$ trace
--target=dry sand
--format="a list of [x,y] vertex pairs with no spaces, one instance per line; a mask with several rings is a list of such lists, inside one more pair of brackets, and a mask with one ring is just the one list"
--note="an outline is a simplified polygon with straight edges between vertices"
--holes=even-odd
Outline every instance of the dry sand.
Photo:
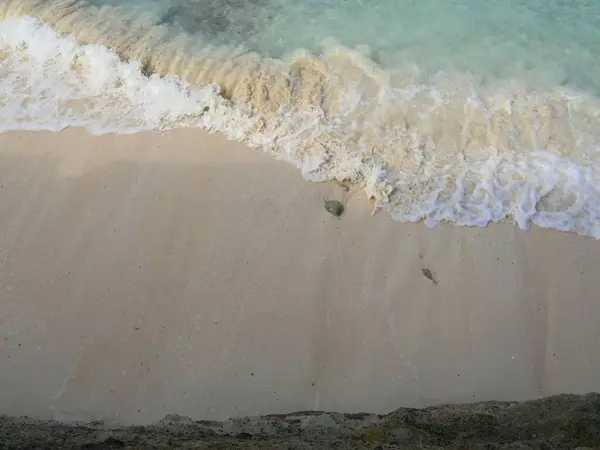
[[[422,224],[399,224],[382,212],[371,217],[371,202],[332,183],[314,185],[303,180],[296,169],[259,152],[195,130],[180,130],[168,133],[94,137],[79,129],[59,133],[31,132],[0,134],[0,413],[69,420],[101,419],[124,424],[153,422],[170,413],[211,419],[315,409],[349,412],[387,412],[399,407],[485,400],[520,400],[560,393],[600,392],[600,242],[568,233],[535,229],[525,232],[504,224],[483,229],[446,226],[430,230]],[[340,220],[324,212],[323,198],[348,199],[346,214]],[[439,281],[435,285],[420,272],[428,267]]]

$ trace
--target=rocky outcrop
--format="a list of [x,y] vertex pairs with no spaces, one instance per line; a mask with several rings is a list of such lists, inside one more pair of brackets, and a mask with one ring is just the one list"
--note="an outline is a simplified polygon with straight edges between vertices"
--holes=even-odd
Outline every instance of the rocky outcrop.
[[99,423],[81,424],[65,424],[4,416],[0,416],[0,440],[2,449],[77,449],[98,450],[121,449],[316,449],[396,449],[400,448],[439,449],[444,448],[467,449],[569,449],[600,448],[600,394],[562,395],[526,402],[490,402],[455,405],[443,405],[421,409],[402,408],[386,415],[309,412],[230,419],[225,421],[197,421],[181,416],[169,416],[154,425],[125,427],[108,429]]

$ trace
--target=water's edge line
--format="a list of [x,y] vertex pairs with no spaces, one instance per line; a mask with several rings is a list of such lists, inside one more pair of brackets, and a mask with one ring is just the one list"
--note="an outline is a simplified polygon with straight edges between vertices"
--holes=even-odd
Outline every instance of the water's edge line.
[[[453,217],[453,211],[435,212],[429,216],[421,211],[417,214],[398,213],[398,198],[404,194],[390,178],[386,162],[376,153],[359,153],[341,166],[327,166],[335,154],[327,148],[328,143],[319,143],[320,133],[308,133],[309,144],[322,146],[318,151],[308,151],[304,154],[284,148],[282,142],[290,138],[286,133],[285,122],[291,112],[306,114],[301,120],[296,119],[296,124],[302,127],[293,129],[296,135],[306,132],[308,128],[322,125],[323,110],[315,108],[314,101],[301,97],[307,93],[311,94],[311,90],[305,91],[288,86],[294,99],[288,110],[278,110],[278,99],[261,103],[249,101],[252,107],[246,110],[236,101],[231,89],[196,79],[196,83],[203,84],[213,94],[209,108],[229,108],[229,119],[245,126],[233,133],[231,128],[201,118],[187,123],[161,124],[163,129],[174,128],[183,126],[200,128],[208,132],[218,131],[224,133],[227,137],[255,148],[259,147],[276,157],[292,163],[302,171],[304,177],[310,181],[336,180],[358,184],[362,187],[367,196],[375,199],[377,208],[387,209],[396,220],[416,222],[424,220],[428,226],[434,226],[443,221],[449,221],[461,225],[475,225],[484,226],[491,222],[514,221],[522,228],[527,229],[531,221],[539,226],[572,231],[600,238],[600,232],[595,211],[590,211],[591,215],[582,228],[553,222],[550,226],[536,215],[536,206],[546,194],[537,191],[537,198],[531,198],[530,211],[519,211],[515,214],[508,211],[493,211],[479,223],[462,222]],[[531,167],[532,162],[559,166],[573,163],[558,155],[543,151],[537,151],[522,155],[514,155],[507,160],[501,156],[465,166],[462,170],[464,178],[477,167],[481,170],[496,170],[503,165],[506,172],[512,167]],[[586,176],[581,181],[593,194],[592,202],[597,195],[596,182],[597,176],[593,169],[575,163],[574,167]],[[150,61],[142,59],[136,66],[142,76],[148,75]],[[251,95],[260,95],[274,80],[266,80],[264,85],[257,88]],[[281,69],[280,62],[271,61],[265,70],[267,74],[272,70]],[[23,17],[20,15],[6,14],[9,3],[4,2],[4,11],[0,4],[0,16]],[[125,63],[132,63],[128,58],[109,48],[116,55]],[[58,3],[71,5],[72,10],[82,2],[64,1]],[[271,123],[265,123],[262,117],[266,111],[270,114]],[[456,197],[451,208],[459,208],[461,199]],[[446,168],[442,167],[434,176],[443,177]],[[43,2],[37,1],[23,3],[41,7]],[[297,105],[313,106],[305,112]],[[93,126],[87,125],[88,131],[95,133]],[[182,89],[190,89],[186,84],[181,83]],[[307,78],[301,78],[295,81],[302,83]],[[348,144],[338,142],[342,149]],[[496,168],[487,167],[492,162]],[[257,58],[255,54],[245,58]],[[64,17],[55,21],[59,24]]]

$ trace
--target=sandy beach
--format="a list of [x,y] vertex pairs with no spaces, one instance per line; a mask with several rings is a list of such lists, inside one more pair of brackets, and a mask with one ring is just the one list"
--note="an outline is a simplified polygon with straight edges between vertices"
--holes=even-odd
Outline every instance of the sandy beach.
[[[218,135],[208,135],[196,130],[96,137],[76,128],[59,133],[21,132],[0,134],[0,413],[66,421],[98,419],[121,424],[149,423],[173,413],[208,419],[307,410],[385,413],[400,407],[487,400],[523,400],[560,393],[600,391],[600,277],[600,242],[571,233],[537,229],[522,231],[508,224],[477,228],[396,223],[383,212],[371,216],[372,203],[358,193],[335,184],[305,182],[294,167]],[[338,220],[322,208],[325,198],[346,201],[346,213]],[[437,285],[422,275],[423,267],[432,271]]]

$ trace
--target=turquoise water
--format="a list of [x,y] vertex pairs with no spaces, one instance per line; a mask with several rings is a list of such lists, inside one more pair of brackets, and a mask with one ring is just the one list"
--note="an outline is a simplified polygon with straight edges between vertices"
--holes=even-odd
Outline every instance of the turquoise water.
[[126,133],[182,127],[218,131],[296,165],[308,181],[343,180],[359,185],[367,197],[399,221],[423,221],[432,227],[446,220],[461,225],[484,226],[491,222],[510,221],[525,229],[531,224],[600,237],[600,3],[591,1],[541,0],[382,1],[362,0],[181,0],[165,1],[67,0],[3,0],[0,6],[0,129],[60,129],[70,126],[84,126],[94,133]]
[[152,12],[158,22],[198,35],[213,43],[240,45],[265,55],[282,58],[301,48],[317,53],[327,41],[333,39],[347,47],[368,46],[374,59],[385,67],[397,67],[404,64],[414,64],[429,74],[439,70],[465,70],[481,76],[510,77],[533,71],[550,76],[556,82],[598,91],[600,67],[600,5],[596,1],[534,0],[309,0],[296,1],[284,0],[203,0],[143,1],[93,0],[94,6],[111,5],[132,12]]

